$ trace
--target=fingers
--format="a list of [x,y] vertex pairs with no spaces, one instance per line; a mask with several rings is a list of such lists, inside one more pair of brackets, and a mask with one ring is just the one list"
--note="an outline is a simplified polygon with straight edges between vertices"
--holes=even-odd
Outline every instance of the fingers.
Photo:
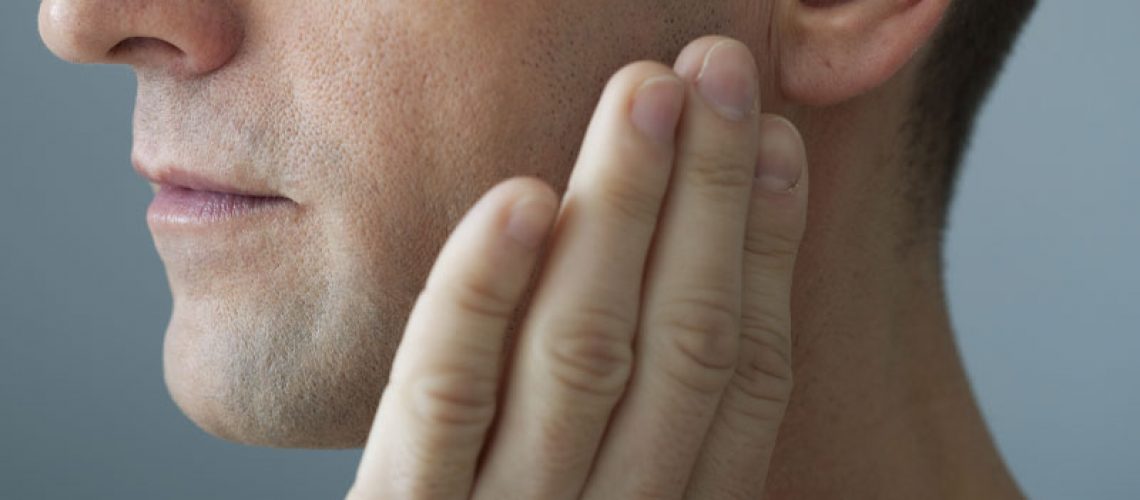
[[607,85],[586,136],[566,194],[549,255],[516,348],[515,361],[502,416],[485,464],[479,475],[475,499],[541,498],[546,499],[578,498],[611,413],[628,380],[632,358],[632,340],[637,328],[645,262],[672,171],[675,129],[684,101],[684,86],[669,67],[656,63],[633,63],[617,73]]
[[722,38],[702,53],[687,49],[677,61],[678,72],[690,82],[679,139],[675,170],[648,267],[641,322],[636,344],[638,359],[628,391],[615,417],[586,490],[585,499],[636,498],[681,498],[723,391],[735,369],[741,320],[744,243],[759,144],[759,85],[755,60],[743,44]]
[[736,370],[725,391],[695,467],[685,497],[694,499],[755,500],[763,496],[771,456],[792,389],[790,295],[797,250],[804,230],[808,192],[806,155],[801,137],[793,125],[783,118],[765,114],[760,123],[759,179],[751,202],[744,258],[744,288],[741,336]]
[[413,309],[358,470],[349,499],[430,498],[466,498],[471,490],[477,458],[496,408],[500,353],[507,325],[534,268],[539,247],[553,220],[558,204],[556,193],[537,179],[511,179],[490,190],[463,219],[442,250]]
[[[633,63],[611,78],[592,121],[557,219],[550,251],[516,344],[510,371],[500,369],[502,339],[537,260],[537,250],[558,208],[556,196],[540,181],[515,179],[494,188],[465,218],[444,247],[412,314],[349,498],[589,498],[747,498],[762,494],[766,469],[790,392],[790,285],[806,211],[807,189],[803,143],[788,121],[760,114],[756,63],[743,44],[716,36],[695,41],[681,54],[673,70],[656,63]],[[503,394],[496,394],[502,373],[510,374]],[[498,409],[496,433],[487,434]]]

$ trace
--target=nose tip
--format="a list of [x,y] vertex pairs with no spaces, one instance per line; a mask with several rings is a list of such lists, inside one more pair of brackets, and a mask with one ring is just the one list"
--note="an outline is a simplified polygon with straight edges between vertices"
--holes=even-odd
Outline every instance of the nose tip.
[[204,74],[216,70],[232,58],[242,41],[242,27],[228,2],[172,0],[43,0],[38,19],[41,37],[49,49],[61,59],[78,63],[128,64],[137,67],[159,68],[178,74]]
[[46,0],[41,3],[38,20],[41,37],[49,49],[59,58],[73,63],[88,63],[97,62],[108,54],[118,42],[105,30],[93,29],[98,20],[98,12],[91,8],[96,2],[74,2],[54,0]]

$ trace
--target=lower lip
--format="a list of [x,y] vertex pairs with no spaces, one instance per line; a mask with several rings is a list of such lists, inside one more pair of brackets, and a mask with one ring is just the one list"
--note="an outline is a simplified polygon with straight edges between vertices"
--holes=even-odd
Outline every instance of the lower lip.
[[263,197],[195,190],[179,187],[163,185],[157,193],[148,210],[147,217],[149,222],[164,225],[202,225],[219,223],[293,205],[290,199],[279,197]]

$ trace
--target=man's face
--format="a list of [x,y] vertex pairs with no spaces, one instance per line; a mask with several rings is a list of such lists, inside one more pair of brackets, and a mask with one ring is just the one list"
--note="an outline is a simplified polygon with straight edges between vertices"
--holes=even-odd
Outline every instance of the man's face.
[[[359,445],[364,440],[409,311],[443,240],[468,207],[494,183],[515,175],[536,175],[563,189],[581,137],[605,80],[616,69],[639,58],[670,62],[685,42],[707,33],[728,34],[763,52],[768,19],[766,2],[666,0],[344,0],[324,3],[307,0],[162,1],[46,0],[40,21],[45,39],[56,52],[87,52],[87,59],[134,64],[139,80],[133,159],[137,168],[153,176],[178,171],[246,192],[284,196],[294,203],[275,204],[249,215],[188,223],[153,212],[148,219],[175,298],[165,349],[166,381],[177,404],[203,428],[222,437],[261,445],[331,447]],[[226,53],[223,63],[207,72],[194,72],[195,49],[203,51],[202,61]],[[171,45],[137,41],[157,38]]]

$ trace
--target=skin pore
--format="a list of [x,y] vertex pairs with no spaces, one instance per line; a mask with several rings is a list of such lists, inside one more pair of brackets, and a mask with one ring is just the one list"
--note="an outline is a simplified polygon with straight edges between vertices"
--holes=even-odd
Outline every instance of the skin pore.
[[45,39],[57,54],[75,61],[133,64],[139,77],[133,161],[143,169],[189,169],[285,196],[297,203],[292,219],[251,232],[156,233],[156,246],[166,265],[175,304],[163,354],[167,383],[178,406],[204,430],[226,439],[269,447],[349,447],[363,444],[408,314],[440,246],[467,208],[498,180],[517,175],[534,175],[563,191],[585,127],[606,79],[618,68],[639,58],[670,62],[688,41],[710,32],[745,42],[758,59],[765,109],[793,119],[804,134],[813,175],[809,219],[792,289],[796,386],[769,475],[770,498],[926,498],[933,489],[969,499],[1018,496],[977,410],[957,354],[943,292],[938,230],[916,226],[904,128],[921,51],[887,80],[840,102],[805,104],[783,92],[776,1],[609,0],[480,2],[449,0],[342,1],[122,2],[125,15],[98,1],[45,1],[41,21]]

